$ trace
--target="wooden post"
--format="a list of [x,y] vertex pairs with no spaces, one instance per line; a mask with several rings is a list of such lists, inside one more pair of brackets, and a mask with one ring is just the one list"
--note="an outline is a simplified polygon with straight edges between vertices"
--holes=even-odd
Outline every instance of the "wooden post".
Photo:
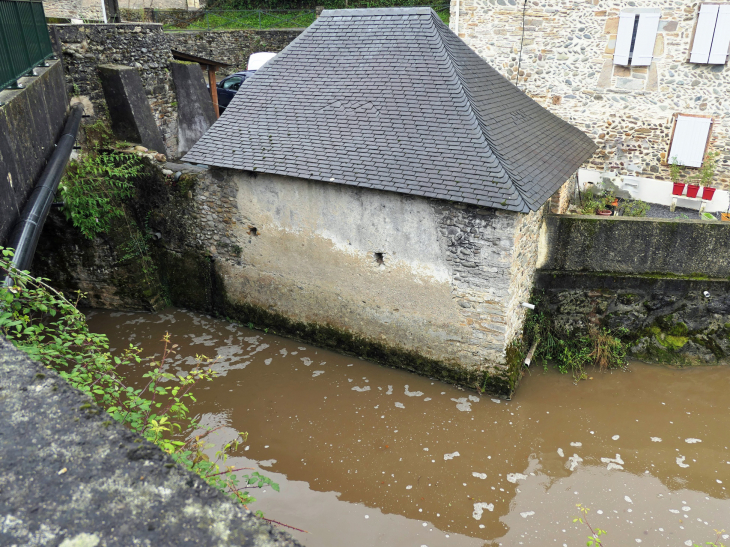
[[219,109],[217,93],[216,82],[216,75],[214,66],[208,64],[208,74],[209,82],[211,97],[215,112],[216,119],[220,118],[219,117]]

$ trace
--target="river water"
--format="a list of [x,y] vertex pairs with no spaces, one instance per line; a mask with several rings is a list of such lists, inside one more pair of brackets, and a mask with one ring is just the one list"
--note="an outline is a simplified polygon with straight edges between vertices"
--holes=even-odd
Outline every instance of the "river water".
[[575,386],[570,377],[536,367],[525,377],[512,401],[497,400],[425,378],[187,311],[170,309],[154,314],[92,310],[87,314],[92,330],[105,333],[118,351],[131,342],[143,346],[145,356],[161,352],[161,338],[167,330],[180,348],[171,369],[188,370],[197,353],[220,358],[215,367],[221,376],[200,388],[192,411],[206,426],[221,427],[212,436],[220,445],[244,430],[250,435],[230,464],[254,467],[281,484],[281,491],[253,491],[259,500],[250,508],[263,510],[267,517],[308,531],[291,533],[309,547],[555,545],[584,546],[589,530],[572,519],[578,515],[577,503],[588,507],[591,525],[606,530],[605,546],[681,546],[715,540],[715,530],[730,530],[730,367],[675,369],[632,363],[627,370],[593,376]]

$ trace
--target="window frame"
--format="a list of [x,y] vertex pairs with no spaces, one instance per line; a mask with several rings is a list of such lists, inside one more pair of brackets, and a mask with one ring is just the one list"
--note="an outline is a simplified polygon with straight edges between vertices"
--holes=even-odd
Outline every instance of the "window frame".
[[690,166],[679,164],[686,168],[695,169],[700,169],[702,166],[709,150],[709,145],[712,137],[713,129],[716,121],[712,115],[690,114],[679,112],[675,112],[672,116],[672,129],[666,153],[664,164],[668,166],[671,165],[671,152],[678,120],[680,116],[686,117],[710,119],[710,125],[708,131],[700,165],[699,167]]
[[699,63],[691,61],[692,53],[701,11],[703,5],[730,6],[730,2],[722,2],[710,1],[708,2],[700,2],[698,5],[693,23],[693,27],[688,49],[686,60],[685,62],[692,64],[698,64],[703,65],[708,64],[720,66],[727,66],[730,59],[730,54],[726,54],[726,58],[724,63],[709,63],[709,56],[712,51],[712,41],[710,44],[710,49],[708,52],[708,63]]

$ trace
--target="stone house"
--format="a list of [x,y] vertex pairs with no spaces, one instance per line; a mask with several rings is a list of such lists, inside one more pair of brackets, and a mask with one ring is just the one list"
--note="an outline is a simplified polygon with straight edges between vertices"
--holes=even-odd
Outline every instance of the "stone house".
[[546,110],[510,83],[459,39],[430,8],[325,10],[315,23],[243,85],[225,112],[183,159],[208,166],[221,188],[235,188],[236,202],[231,239],[221,243],[241,248],[241,260],[223,258],[215,262],[227,299],[303,325],[319,325],[350,340],[362,345],[405,356],[400,366],[473,386],[475,382],[508,397],[514,387],[520,363],[509,362],[510,345],[521,336],[525,300],[529,299],[537,254],[538,231],[549,199],[561,191],[580,165],[592,156],[596,145],[582,132]]
[[531,97],[557,115],[584,130],[599,146],[583,168],[641,178],[669,180],[669,163],[676,155],[679,163],[694,169],[701,165],[706,151],[721,152],[714,186],[730,189],[730,103],[727,99],[730,70],[727,64],[730,41],[730,2],[690,2],[683,0],[642,0],[636,3],[617,0],[558,0],[546,3],[518,0],[451,0],[451,27],[472,49]]

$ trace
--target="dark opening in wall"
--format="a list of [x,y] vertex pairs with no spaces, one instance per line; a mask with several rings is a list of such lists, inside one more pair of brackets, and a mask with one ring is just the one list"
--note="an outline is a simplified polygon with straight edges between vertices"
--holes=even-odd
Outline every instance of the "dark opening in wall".
[[250,235],[257,236],[258,234],[258,230],[257,228],[253,226],[249,226],[249,229],[248,234]]
[[375,252],[373,253],[375,261],[378,265],[383,265],[384,263],[384,253],[380,252]]

